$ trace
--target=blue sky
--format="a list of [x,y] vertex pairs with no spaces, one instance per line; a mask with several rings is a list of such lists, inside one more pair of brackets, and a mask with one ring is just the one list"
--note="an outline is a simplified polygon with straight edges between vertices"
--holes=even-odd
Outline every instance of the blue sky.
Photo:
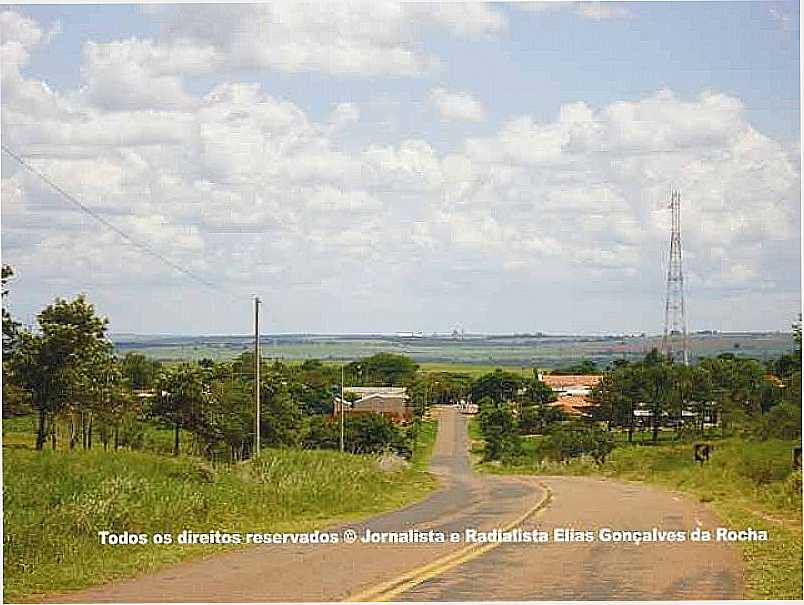
[[[674,2],[620,3],[634,18],[615,20],[603,27],[596,20],[580,19],[569,11],[528,12],[512,4],[499,4],[498,9],[509,17],[509,36],[481,41],[434,36],[423,41],[422,46],[442,57],[447,67],[436,81],[451,88],[471,90],[490,107],[490,119],[475,132],[489,131],[507,117],[527,112],[543,120],[552,119],[562,103],[580,100],[599,106],[624,98],[636,98],[666,87],[686,96],[709,87],[739,97],[746,103],[752,123],[768,135],[799,139],[799,11],[798,2],[717,2]],[[64,31],[46,49],[33,55],[29,71],[63,91],[80,85],[81,48],[86,39],[105,42],[134,37],[159,37],[161,15],[142,5],[111,5],[27,5],[19,9],[43,23],[60,22]],[[294,99],[314,118],[324,118],[332,104],[344,100],[364,101],[376,95],[378,83],[384,92],[406,102],[423,104],[434,79],[416,80],[395,77],[367,80],[353,77],[334,79],[325,74],[276,74],[244,69],[237,77],[247,81],[259,81],[270,90]],[[202,95],[217,82],[216,76],[196,78],[191,87]],[[426,126],[412,121],[406,125],[409,136]],[[785,25],[774,14],[786,15]]]
[[[673,182],[689,200],[688,287],[691,329],[784,329],[800,308],[799,9],[796,2],[643,2],[450,7],[341,4],[340,8],[166,7],[127,5],[14,5],[4,13],[3,141],[37,161],[38,168],[171,258],[217,276],[236,298],[270,288],[277,331],[448,331],[456,322],[474,331],[659,332],[666,227],[661,198]],[[210,333],[247,330],[221,302],[208,302],[188,314],[181,300],[210,297],[203,289],[126,252],[120,266],[144,265],[128,275],[92,264],[121,244],[98,235],[77,272],[47,256],[74,253],[63,237],[74,229],[94,230],[74,217],[4,157],[3,253],[21,275],[11,305],[28,319],[54,296],[82,288],[113,318],[115,331]],[[124,301],[146,288],[167,294],[168,306],[130,308]],[[265,151],[267,165],[243,168],[245,148]],[[367,286],[383,293],[369,303],[358,292]],[[122,123],[133,131],[108,141]],[[497,292],[522,292],[502,301]]]

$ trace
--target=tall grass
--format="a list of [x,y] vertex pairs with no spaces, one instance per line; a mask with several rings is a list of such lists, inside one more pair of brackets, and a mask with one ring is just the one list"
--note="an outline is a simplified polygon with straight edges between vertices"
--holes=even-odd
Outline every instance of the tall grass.
[[230,467],[215,467],[201,460],[188,457],[172,459],[144,452],[44,451],[5,448],[4,455],[4,599],[18,601],[43,593],[72,589],[148,571],[222,546],[100,545],[98,531],[157,533],[177,533],[183,530],[233,532],[306,531],[339,520],[353,519],[399,506],[423,496],[433,486],[430,477],[414,467],[390,472],[381,470],[375,458],[328,451],[268,450],[257,461]]

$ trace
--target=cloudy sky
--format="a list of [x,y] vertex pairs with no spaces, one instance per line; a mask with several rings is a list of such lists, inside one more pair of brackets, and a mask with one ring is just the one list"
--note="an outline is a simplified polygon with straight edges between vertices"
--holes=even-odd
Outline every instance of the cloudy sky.
[[672,185],[681,190],[689,329],[787,329],[800,308],[800,206],[799,17],[798,2],[409,4],[372,0],[352,3],[148,6],[6,6],[1,14],[2,143],[130,236],[220,288],[214,291],[145,254],[74,208],[2,154],[2,255],[17,271],[9,304],[26,322],[56,296],[85,292],[110,319],[112,332],[213,334],[249,332],[252,294],[265,299],[266,332],[341,332],[450,331],[456,324],[471,332],[661,332],[670,215],[665,205]]

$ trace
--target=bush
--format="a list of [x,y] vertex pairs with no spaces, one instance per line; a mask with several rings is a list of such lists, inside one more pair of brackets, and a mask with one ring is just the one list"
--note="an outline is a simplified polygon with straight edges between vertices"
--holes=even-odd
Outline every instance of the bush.
[[[349,414],[344,419],[344,439],[346,451],[353,453],[378,453],[390,450],[407,458],[411,453],[411,444],[408,432],[383,415],[374,413]],[[311,449],[340,449],[340,418],[317,416],[310,419],[305,436],[302,441],[303,447]],[[414,428],[411,434],[415,434]]]
[[785,480],[792,471],[791,459],[779,457],[778,448],[776,443],[769,441],[762,443],[755,443],[750,447],[746,447],[741,454],[737,467],[737,472],[742,476],[749,479],[757,485],[765,485],[774,481]]
[[774,438],[789,440],[801,438],[802,408],[789,402],[785,402],[775,406],[767,413],[760,418],[756,432],[759,438],[765,440]]
[[608,456],[614,448],[614,441],[613,436],[596,425],[582,422],[571,422],[555,429],[548,440],[547,449],[554,457],[563,462],[567,460],[585,455],[590,455],[598,465],[603,464]]

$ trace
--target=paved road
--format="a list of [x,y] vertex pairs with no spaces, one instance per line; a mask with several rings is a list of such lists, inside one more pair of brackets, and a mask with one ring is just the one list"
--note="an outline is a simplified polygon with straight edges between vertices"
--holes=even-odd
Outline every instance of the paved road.
[[[260,546],[187,562],[152,575],[51,598],[52,602],[247,602],[270,601],[408,600],[472,601],[493,600],[733,599],[743,596],[739,559],[735,550],[722,544],[605,544],[597,542],[554,544],[345,544],[318,546]],[[636,485],[579,478],[534,478],[476,475],[470,470],[466,418],[450,407],[437,410],[440,425],[431,466],[443,486],[422,502],[360,523],[336,528],[354,528],[360,536],[368,528],[377,532],[404,531],[410,529],[463,533],[466,528],[485,530],[516,527],[553,531],[553,527],[639,529],[692,529],[699,524],[714,528],[718,522],[700,506],[677,495]]]

